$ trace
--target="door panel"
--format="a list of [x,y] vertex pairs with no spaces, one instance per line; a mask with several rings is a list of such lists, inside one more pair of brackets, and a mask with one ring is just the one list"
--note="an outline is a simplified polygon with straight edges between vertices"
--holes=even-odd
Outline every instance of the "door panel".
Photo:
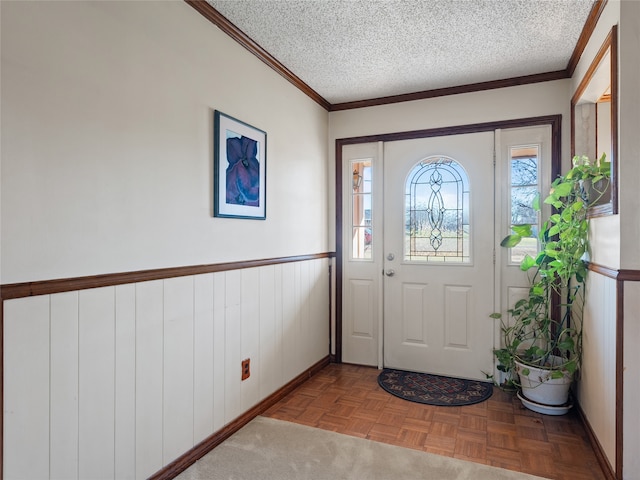
[[376,326],[372,320],[376,317],[373,310],[375,297],[373,289],[374,283],[372,280],[352,279],[348,288],[351,294],[350,304],[356,306],[353,310],[353,317],[350,323],[351,328],[348,333],[351,336],[357,336],[371,341],[375,336]]
[[382,143],[373,143],[348,145],[343,148],[343,186],[342,190],[343,206],[343,224],[342,243],[344,247],[342,265],[343,284],[342,291],[343,304],[342,309],[342,358],[344,362],[363,365],[380,366],[382,345],[380,336],[382,301],[381,259],[382,237],[381,229],[382,216],[380,211],[382,195],[381,154]]
[[[494,322],[488,316],[493,312],[494,290],[493,256],[494,240],[494,218],[493,131],[473,134],[400,141],[385,143],[384,158],[384,253],[385,257],[384,304],[384,367],[478,379],[486,379],[484,372],[493,372]],[[468,246],[461,247],[468,259],[451,261],[453,257],[437,257],[439,251],[435,252],[431,261],[416,260],[419,256],[408,257],[406,250],[410,244],[405,237],[405,204],[407,175],[417,163],[432,156],[446,156],[461,165],[468,177],[469,192],[467,206],[455,214],[467,218],[468,230],[459,235],[460,241],[468,241]],[[442,202],[447,201],[444,182],[437,179],[430,185],[433,192],[424,211],[432,226],[439,216],[453,215],[445,212]],[[431,228],[429,240],[416,234],[417,242],[430,242],[432,246],[450,241],[441,226]]]
[[[522,204],[529,204],[531,199],[527,197],[521,198],[517,191],[523,188],[522,184],[529,184],[533,192],[548,192],[550,187],[552,158],[551,153],[552,134],[550,125],[528,127],[500,130],[496,131],[496,183],[503,186],[497,193],[496,216],[496,243],[509,234],[513,223],[540,223],[550,216],[550,206],[542,204],[542,215],[518,212],[522,209]],[[529,283],[527,273],[521,271],[519,264],[523,254],[528,253],[534,256],[537,249],[537,243],[534,238],[522,243],[517,249],[496,248],[496,310],[501,312],[507,322],[506,313],[519,300],[528,296]],[[502,346],[499,328],[499,321],[496,321],[496,346]],[[530,179],[526,181],[519,169],[529,169]],[[497,381],[502,382],[502,373],[495,369],[494,374]],[[518,162],[525,162],[523,167],[515,167]]]
[[445,302],[446,308],[444,323],[446,327],[445,336],[445,345],[449,347],[470,348],[468,333],[471,327],[470,309],[471,295],[471,288],[458,286],[445,286]]
[[429,290],[427,285],[406,283],[401,285],[402,291],[402,306],[401,311],[404,313],[399,317],[402,324],[401,330],[403,334],[401,341],[404,343],[424,346],[428,345],[427,330],[427,310],[426,306],[430,304],[429,297]]

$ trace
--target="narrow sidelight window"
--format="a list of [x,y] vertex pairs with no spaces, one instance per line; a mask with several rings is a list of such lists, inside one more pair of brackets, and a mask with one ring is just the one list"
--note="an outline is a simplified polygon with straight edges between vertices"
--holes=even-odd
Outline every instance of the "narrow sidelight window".
[[352,229],[352,259],[372,260],[373,245],[372,241],[373,235],[371,218],[372,212],[372,167],[370,158],[363,160],[355,160],[351,161],[352,178],[352,196],[351,207]]
[[511,226],[516,225],[529,224],[533,225],[534,236],[522,240],[520,244],[510,250],[509,263],[519,264],[526,254],[535,257],[538,247],[537,234],[539,230],[539,214],[532,205],[540,190],[540,175],[539,148],[536,144],[532,146],[516,146],[510,148],[510,212]]

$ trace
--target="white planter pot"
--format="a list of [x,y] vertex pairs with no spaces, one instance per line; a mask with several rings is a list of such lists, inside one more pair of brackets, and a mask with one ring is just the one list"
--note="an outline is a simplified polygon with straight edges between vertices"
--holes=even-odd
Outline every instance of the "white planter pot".
[[[571,375],[566,374],[559,378],[551,378],[551,370],[529,366],[516,361],[516,370],[519,376],[523,395],[530,400],[544,405],[557,406],[566,404],[568,402],[569,390],[573,379]],[[529,369],[529,375],[523,375],[523,369]],[[556,356],[551,360],[556,362]]]
[[547,415],[563,415],[569,412],[573,406],[570,402],[560,406],[551,406],[532,401],[523,396],[521,391],[517,391],[517,396],[525,407],[533,411]]

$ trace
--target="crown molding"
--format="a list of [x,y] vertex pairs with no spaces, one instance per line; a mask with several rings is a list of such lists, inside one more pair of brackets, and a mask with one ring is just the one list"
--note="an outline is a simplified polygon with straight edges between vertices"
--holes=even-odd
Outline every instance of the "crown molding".
[[584,26],[573,53],[565,70],[530,75],[444,88],[427,90],[404,94],[347,102],[332,104],[319,94],[287,68],[268,52],[227,19],[205,0],[183,0],[212,23],[313,100],[329,112],[398,103],[459,94],[545,82],[571,77],[582,54],[608,1],[609,0],[596,0]]
[[581,56],[584,51],[602,13],[608,2],[608,0],[596,0],[586,21],[573,53],[569,61],[566,69],[569,77],[573,75]]
[[208,20],[219,28],[234,40],[291,83],[326,110],[330,109],[330,103],[310,87],[269,53],[232,23],[223,16],[214,8],[210,4],[203,0],[185,0],[185,2],[191,6]]

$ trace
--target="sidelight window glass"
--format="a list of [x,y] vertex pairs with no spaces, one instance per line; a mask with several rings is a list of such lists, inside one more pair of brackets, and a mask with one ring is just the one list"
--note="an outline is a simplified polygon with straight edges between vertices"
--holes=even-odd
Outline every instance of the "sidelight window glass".
[[372,211],[372,163],[370,158],[363,160],[354,160],[350,163],[352,172],[351,185],[352,194],[351,201],[352,246],[351,255],[353,259],[371,260],[373,248]]
[[511,226],[527,224],[533,225],[531,237],[523,238],[517,246],[510,249],[509,262],[519,264],[526,254],[535,257],[538,247],[537,234],[539,230],[539,216],[533,205],[540,190],[540,170],[539,147],[535,146],[516,146],[510,148],[510,214]]

